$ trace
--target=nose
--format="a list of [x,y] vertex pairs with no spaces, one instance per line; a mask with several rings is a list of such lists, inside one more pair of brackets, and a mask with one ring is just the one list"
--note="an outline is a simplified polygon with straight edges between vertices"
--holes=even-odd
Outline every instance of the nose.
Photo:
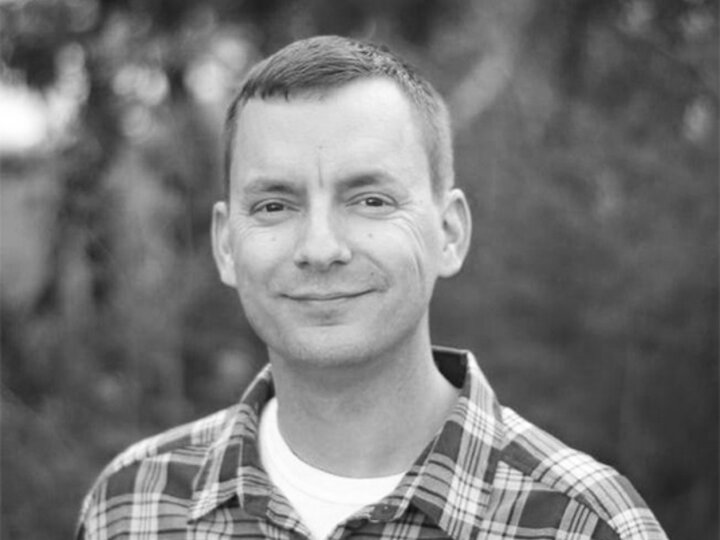
[[308,210],[298,232],[298,238],[293,260],[297,266],[323,271],[329,270],[334,264],[346,264],[351,259],[351,252],[345,240],[342,226],[332,214],[331,209],[326,207],[320,208],[315,207]]

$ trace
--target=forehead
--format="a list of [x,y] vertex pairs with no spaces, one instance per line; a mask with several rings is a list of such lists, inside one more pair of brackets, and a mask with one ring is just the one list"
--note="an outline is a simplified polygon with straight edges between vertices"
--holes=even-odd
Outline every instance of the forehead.
[[428,165],[415,112],[408,99],[393,81],[385,79],[362,79],[322,93],[303,94],[289,98],[250,99],[241,110],[237,122],[232,151],[233,155],[231,177],[234,183],[256,174],[293,175],[303,177],[317,173],[318,169],[329,175],[366,166],[387,168],[394,174],[410,173],[424,177],[428,175]]

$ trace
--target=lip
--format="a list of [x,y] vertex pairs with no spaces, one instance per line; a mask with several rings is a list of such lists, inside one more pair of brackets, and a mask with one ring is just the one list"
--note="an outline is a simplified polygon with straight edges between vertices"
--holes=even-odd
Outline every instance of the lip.
[[366,290],[360,291],[337,291],[329,292],[325,291],[321,292],[309,292],[293,293],[285,295],[289,299],[300,302],[330,302],[356,298],[367,294],[372,291]]

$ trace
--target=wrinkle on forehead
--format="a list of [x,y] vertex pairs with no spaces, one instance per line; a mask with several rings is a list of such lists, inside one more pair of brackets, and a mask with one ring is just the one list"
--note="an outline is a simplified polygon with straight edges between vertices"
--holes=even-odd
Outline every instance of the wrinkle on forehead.
[[237,158],[231,175],[233,184],[251,182],[258,176],[273,178],[291,183],[311,182],[323,189],[337,178],[367,175],[374,169],[385,170],[390,176],[411,178],[432,183],[427,153],[411,107],[402,93],[388,81],[361,81],[328,93],[323,99],[252,100],[247,103],[239,122],[236,143]]
[[323,172],[323,155],[324,145],[317,145],[316,150],[316,166],[317,172],[316,176],[318,185],[321,188],[325,187],[325,178]]

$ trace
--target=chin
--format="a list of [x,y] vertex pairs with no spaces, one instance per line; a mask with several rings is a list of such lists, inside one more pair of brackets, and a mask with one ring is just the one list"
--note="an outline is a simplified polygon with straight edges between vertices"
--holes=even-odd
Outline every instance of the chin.
[[321,335],[311,336],[305,335],[299,338],[283,343],[281,347],[275,348],[271,347],[279,356],[285,359],[287,363],[293,363],[316,367],[326,367],[358,366],[376,357],[378,351],[374,351],[367,339],[353,339],[347,336],[337,335]]

